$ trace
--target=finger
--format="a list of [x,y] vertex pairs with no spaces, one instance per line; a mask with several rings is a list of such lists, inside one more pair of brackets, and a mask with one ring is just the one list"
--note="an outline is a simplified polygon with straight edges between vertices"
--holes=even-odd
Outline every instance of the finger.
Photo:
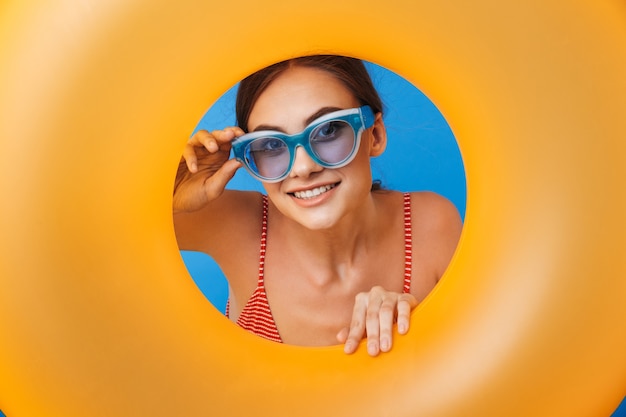
[[230,142],[234,139],[246,133],[239,127],[234,126],[232,127],[228,127],[220,131],[213,132],[216,138],[220,144]]
[[183,150],[182,156],[185,161],[188,170],[193,173],[196,173],[198,169],[197,162],[197,157],[193,148],[193,147],[186,145],[184,149]]
[[234,159],[230,159],[223,164],[210,178],[208,178],[205,184],[205,191],[209,201],[213,200],[221,195],[227,184],[233,177],[238,169],[242,166],[241,162]]
[[239,127],[228,127],[221,130],[216,130],[209,132],[205,130],[198,130],[188,141],[187,145],[193,147],[204,147],[209,153],[215,153],[220,150],[229,149],[231,141],[244,133]]
[[216,134],[219,134],[220,131],[209,132],[205,130],[200,130],[194,134],[188,143],[189,146],[198,147],[198,146],[203,147],[210,153],[214,153],[219,151],[219,145],[218,140]]
[[337,340],[340,344],[344,344],[347,340],[349,332],[350,327],[344,327],[338,332],[336,336]]
[[368,293],[360,293],[355,298],[355,304],[353,310],[352,318],[349,330],[346,339],[344,347],[344,352],[348,354],[354,353],[365,334],[365,319],[367,310],[368,298]]
[[243,130],[238,127],[229,127],[222,130],[217,130],[210,132],[203,130],[198,130],[188,141],[183,151],[183,158],[185,159],[188,169],[193,173],[198,172],[198,157],[196,148],[202,147],[212,154],[222,151],[230,151],[231,141],[237,137],[244,134]]
[[418,303],[416,299],[413,295],[409,294],[403,294],[398,298],[397,313],[398,311],[397,320],[398,332],[401,334],[406,334],[409,329],[410,317],[412,309],[416,307]]
[[211,137],[204,137],[201,139],[206,139],[206,146],[210,146],[206,149],[213,153],[219,150],[230,150],[231,143],[235,138],[244,134],[243,130],[237,127],[229,127],[222,130],[218,130],[211,132]]
[[198,171],[198,159],[197,152],[196,148],[200,147],[204,147],[206,149],[208,145],[212,140],[210,139],[211,135],[210,133],[204,130],[199,130],[189,139],[183,150],[182,155],[186,163],[187,167],[190,172],[195,173]]
[[[379,318],[380,336],[379,335],[380,350],[383,352],[387,352],[391,349],[392,343],[392,332],[394,321],[396,314],[396,309],[397,301],[396,294],[392,294],[385,297],[384,298],[380,307],[379,314],[378,313]],[[368,337],[369,339],[369,332]]]
[[372,356],[377,356],[380,351],[380,311],[383,301],[382,297],[378,292],[373,289],[370,293],[370,298],[368,303],[368,307],[366,315],[367,351]]

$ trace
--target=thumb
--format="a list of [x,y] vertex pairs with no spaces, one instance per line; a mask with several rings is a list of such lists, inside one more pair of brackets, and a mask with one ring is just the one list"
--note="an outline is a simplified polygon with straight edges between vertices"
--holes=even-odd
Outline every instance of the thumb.
[[209,201],[221,195],[227,184],[233,177],[238,169],[242,166],[241,162],[234,159],[230,159],[223,164],[211,177],[206,180],[205,185],[205,191]]

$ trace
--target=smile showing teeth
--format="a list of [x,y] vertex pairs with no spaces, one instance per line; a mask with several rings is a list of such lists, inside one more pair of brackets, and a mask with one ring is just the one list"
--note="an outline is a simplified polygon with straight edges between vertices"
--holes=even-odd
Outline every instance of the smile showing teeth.
[[335,184],[331,184],[329,185],[321,186],[313,189],[302,191],[297,191],[292,194],[299,199],[309,199],[320,195],[326,192],[335,187]]

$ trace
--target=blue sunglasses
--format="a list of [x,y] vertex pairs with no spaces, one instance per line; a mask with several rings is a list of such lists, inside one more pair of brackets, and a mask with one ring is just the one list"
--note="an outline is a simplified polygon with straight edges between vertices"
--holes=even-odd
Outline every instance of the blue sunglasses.
[[278,182],[287,177],[293,166],[297,147],[303,147],[314,162],[325,168],[339,168],[345,166],[353,160],[359,147],[361,135],[364,130],[373,126],[375,117],[371,108],[367,105],[362,107],[336,111],[320,117],[311,123],[300,133],[289,135],[276,131],[261,131],[245,134],[233,140],[232,147],[235,158],[243,163],[251,175],[264,182]]

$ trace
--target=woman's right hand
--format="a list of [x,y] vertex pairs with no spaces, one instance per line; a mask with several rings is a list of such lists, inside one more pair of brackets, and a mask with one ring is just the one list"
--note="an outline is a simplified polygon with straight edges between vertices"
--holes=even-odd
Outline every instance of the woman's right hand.
[[221,195],[227,184],[234,175],[237,169],[241,167],[241,163],[234,159],[229,159],[232,139],[244,134],[241,128],[235,127],[230,127],[210,132],[203,130],[197,131],[186,144],[176,177],[173,200],[173,212],[188,212],[198,210]]

